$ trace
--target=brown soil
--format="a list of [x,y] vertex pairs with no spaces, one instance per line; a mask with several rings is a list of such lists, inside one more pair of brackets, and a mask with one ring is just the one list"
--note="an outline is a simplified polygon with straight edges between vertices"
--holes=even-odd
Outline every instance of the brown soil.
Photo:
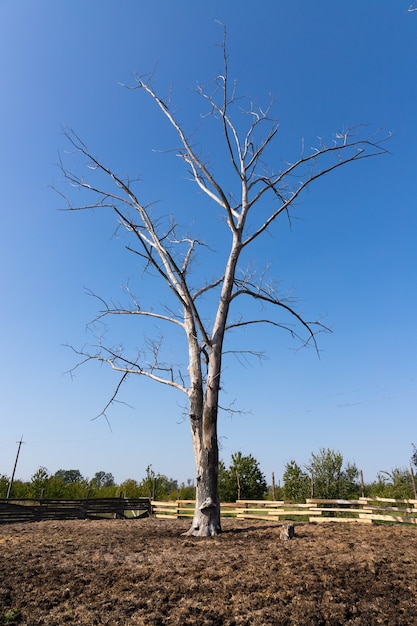
[[414,527],[352,524],[296,524],[296,537],[288,542],[280,540],[280,525],[271,523],[223,520],[223,534],[215,538],[201,539],[181,536],[189,525],[187,521],[143,519],[127,521],[48,521],[36,523],[1,525],[0,530],[0,624],[49,625],[73,624],[90,626],[96,624],[157,626],[164,625],[257,625],[408,625],[417,625],[417,531]]

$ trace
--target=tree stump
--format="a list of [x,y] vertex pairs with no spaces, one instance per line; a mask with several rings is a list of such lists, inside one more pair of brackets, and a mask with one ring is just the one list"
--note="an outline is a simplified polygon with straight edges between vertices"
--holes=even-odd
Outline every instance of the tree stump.
[[294,524],[286,524],[281,527],[280,536],[281,541],[286,541],[291,539],[295,537],[295,528]]

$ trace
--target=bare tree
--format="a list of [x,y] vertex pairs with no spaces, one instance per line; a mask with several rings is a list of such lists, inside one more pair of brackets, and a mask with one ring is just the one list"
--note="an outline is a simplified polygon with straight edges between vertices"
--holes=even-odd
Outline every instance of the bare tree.
[[[275,170],[264,165],[268,150],[277,134],[278,123],[272,115],[273,101],[264,110],[237,97],[237,84],[229,80],[225,35],[224,30],[223,50],[223,72],[209,85],[196,87],[205,108],[203,123],[213,119],[220,126],[221,140],[218,146],[220,158],[226,156],[229,169],[227,177],[215,174],[216,168],[203,157],[173,111],[170,103],[163,100],[154,89],[152,78],[138,76],[132,89],[141,91],[158,108],[163,118],[176,132],[180,146],[176,153],[183,161],[197,187],[213,205],[213,220],[219,211],[224,215],[218,226],[228,233],[228,248],[223,268],[219,275],[206,279],[203,270],[193,262],[206,244],[195,236],[184,235],[174,217],[167,219],[153,207],[142,203],[135,191],[135,183],[119,176],[96,157],[73,131],[67,131],[66,135],[74,151],[87,160],[89,179],[74,173],[61,161],[61,168],[67,182],[90,195],[93,199],[80,207],[67,200],[70,210],[111,209],[131,238],[127,248],[141,260],[146,271],[157,275],[176,304],[159,309],[146,308],[129,292],[131,307],[110,304],[99,298],[104,306],[97,319],[123,315],[139,316],[179,329],[185,337],[187,349],[187,366],[175,366],[164,359],[161,338],[151,341],[132,357],[121,348],[115,348],[100,340],[96,350],[76,350],[81,357],[80,364],[90,360],[104,362],[120,373],[120,380],[103,413],[116,399],[123,383],[131,374],[138,374],[181,391],[186,395],[196,466],[196,508],[189,534],[199,536],[215,535],[221,532],[218,486],[218,440],[217,427],[225,338],[232,330],[262,324],[285,329],[304,343],[315,345],[315,333],[324,328],[319,322],[306,320],[296,310],[291,300],[281,297],[272,283],[250,269],[241,272],[237,265],[245,251],[266,234],[278,217],[286,215],[304,190],[318,179],[345,165],[386,152],[381,136],[361,137],[362,127],[354,128],[336,134],[328,145],[321,140],[318,146],[308,151],[304,149],[295,161],[275,163]],[[260,303],[265,314],[253,318],[246,307],[239,316],[236,307],[240,300]],[[285,313],[294,323],[279,321],[278,312]],[[221,179],[235,182],[226,188]],[[206,311],[215,302],[210,318]]]

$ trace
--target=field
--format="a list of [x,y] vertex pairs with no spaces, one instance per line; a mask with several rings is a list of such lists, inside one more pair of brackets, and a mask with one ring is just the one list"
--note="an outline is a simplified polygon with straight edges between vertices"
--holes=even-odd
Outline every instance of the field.
[[400,525],[328,524],[296,524],[296,537],[289,541],[280,541],[280,524],[223,519],[223,534],[209,540],[181,536],[190,522],[179,520],[160,520],[149,518],[140,520],[62,521],[1,525],[0,530],[0,624],[42,625],[55,626],[64,624],[85,625],[219,625],[232,626],[301,625],[417,625],[417,528]]

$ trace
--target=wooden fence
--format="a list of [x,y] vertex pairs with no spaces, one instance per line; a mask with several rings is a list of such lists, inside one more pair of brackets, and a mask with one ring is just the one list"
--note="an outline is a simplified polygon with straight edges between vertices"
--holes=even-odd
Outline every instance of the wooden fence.
[[149,516],[152,512],[151,503],[149,498],[96,498],[92,499],[23,499],[15,500],[0,499],[0,523],[35,521],[50,519],[66,520],[71,519],[99,519],[113,517],[122,519]]
[[[362,523],[385,522],[397,522],[417,525],[417,500],[405,499],[373,498],[360,498],[356,500],[336,500],[308,499],[304,504],[295,504],[283,501],[258,501],[240,500],[235,503],[221,503],[221,517],[234,517],[240,519],[249,519],[273,521],[296,520],[314,522],[358,522]],[[152,512],[158,518],[192,518],[195,504],[193,500],[178,500],[167,502],[152,501]]]
[[[240,519],[278,521],[340,522],[358,522],[362,523],[385,522],[397,522],[417,525],[417,500],[406,499],[370,498],[360,498],[356,500],[332,500],[310,499],[301,505],[283,501],[259,501],[241,500],[234,503],[221,503],[221,517],[232,517]],[[151,501],[147,498],[95,498],[91,499],[64,500],[38,499],[0,500],[0,523],[35,521],[50,519],[99,519],[113,517],[125,519],[153,515],[161,519],[184,518],[192,518],[195,504],[194,500],[182,500],[163,502]]]

